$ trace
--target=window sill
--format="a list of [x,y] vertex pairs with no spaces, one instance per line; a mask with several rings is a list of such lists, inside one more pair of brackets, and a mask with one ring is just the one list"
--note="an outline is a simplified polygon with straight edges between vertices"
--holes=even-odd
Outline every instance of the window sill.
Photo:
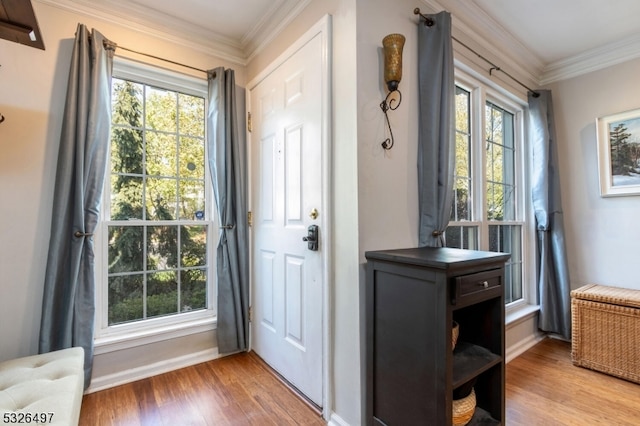
[[533,317],[537,314],[540,309],[538,305],[523,304],[520,305],[511,309],[507,309],[505,317],[505,324],[507,327],[516,325],[524,321]]
[[212,331],[216,329],[217,321],[217,317],[207,317],[178,323],[170,324],[112,335],[101,336],[94,339],[94,355],[98,355],[116,351],[154,343],[173,339],[204,332]]

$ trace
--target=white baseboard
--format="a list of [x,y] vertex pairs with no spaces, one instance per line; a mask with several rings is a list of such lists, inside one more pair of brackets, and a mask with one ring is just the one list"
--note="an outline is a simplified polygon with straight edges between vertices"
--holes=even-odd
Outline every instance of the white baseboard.
[[198,352],[170,359],[107,375],[93,378],[90,387],[84,392],[87,394],[143,379],[175,370],[216,359],[221,356],[216,347]]
[[330,417],[329,421],[328,422],[328,426],[350,426],[349,424],[334,412],[333,412]]
[[528,350],[544,339],[547,336],[543,333],[539,332],[538,333],[531,335],[515,344],[509,346],[506,350],[505,356],[506,358],[506,363],[510,363],[509,362]]

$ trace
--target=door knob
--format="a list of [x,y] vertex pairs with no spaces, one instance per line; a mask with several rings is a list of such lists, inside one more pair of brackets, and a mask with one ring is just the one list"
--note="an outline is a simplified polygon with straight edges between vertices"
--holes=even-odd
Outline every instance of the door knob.
[[317,251],[318,249],[318,229],[319,229],[317,225],[310,225],[308,228],[308,232],[307,236],[302,238],[302,240],[308,243],[308,249],[312,251]]

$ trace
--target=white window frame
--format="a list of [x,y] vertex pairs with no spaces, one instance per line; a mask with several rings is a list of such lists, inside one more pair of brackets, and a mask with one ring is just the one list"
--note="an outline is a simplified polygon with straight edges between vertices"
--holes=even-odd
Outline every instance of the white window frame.
[[[535,227],[530,193],[529,170],[530,148],[525,136],[526,126],[524,116],[527,106],[526,101],[513,94],[456,60],[455,83],[470,93],[470,111],[472,142],[471,172],[472,180],[471,195],[476,198],[472,204],[472,221],[450,222],[449,226],[476,226],[478,230],[478,249],[487,250],[489,237],[488,233],[489,225],[512,224],[522,226],[522,298],[505,305],[507,324],[537,311],[538,307],[536,286]],[[486,166],[484,145],[486,145],[485,128],[485,109],[487,101],[493,103],[514,115],[514,145],[516,149],[516,207],[518,220],[505,222],[499,221],[488,221],[485,216]],[[481,141],[478,147],[478,137]]]
[[[208,152],[205,151],[205,190],[209,195],[206,199],[204,221],[198,221],[198,224],[206,223],[208,227],[207,240],[207,257],[208,261],[207,276],[208,289],[207,294],[207,309],[198,310],[171,315],[157,317],[108,326],[108,284],[107,280],[108,266],[108,250],[106,246],[108,239],[108,209],[110,198],[110,167],[107,167],[102,201],[101,218],[95,233],[95,243],[96,265],[95,269],[96,287],[95,297],[96,303],[94,335],[95,354],[105,353],[137,346],[176,338],[216,329],[216,311],[217,295],[215,254],[219,231],[210,175],[208,171]],[[207,80],[116,57],[113,66],[113,77],[129,80],[190,95],[198,96],[205,99],[205,117],[208,97]]]

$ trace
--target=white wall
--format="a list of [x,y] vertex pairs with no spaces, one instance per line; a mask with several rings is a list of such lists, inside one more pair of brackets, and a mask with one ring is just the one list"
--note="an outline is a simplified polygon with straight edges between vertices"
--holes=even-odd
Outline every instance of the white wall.
[[[406,0],[399,1],[370,0],[358,2],[358,143],[360,256],[364,263],[364,252],[368,250],[415,247],[418,242],[417,142],[418,132],[417,26],[418,18],[413,15],[414,2]],[[383,67],[382,40],[389,33],[402,33],[406,39],[403,54],[403,73],[399,88],[402,94],[402,101],[398,109],[388,112],[396,143],[391,150],[386,151],[380,146],[389,134],[380,104],[387,94],[382,74]]]
[[[43,284],[46,265],[57,154],[72,45],[78,22],[94,27],[111,40],[123,46],[170,59],[203,69],[209,69],[220,65],[236,69],[237,84],[245,85],[244,67],[171,43],[113,24],[73,13],[37,2],[33,3],[45,44],[45,51],[0,39],[0,111],[7,119],[0,126],[0,289],[0,360],[37,353]],[[193,351],[213,353],[216,345],[214,331],[181,339],[180,344],[158,345],[137,348],[135,353],[124,351],[107,355],[104,363],[101,354],[95,360],[97,374],[107,375],[168,359],[183,356]]]
[[599,190],[597,155],[596,118],[615,113],[640,108],[640,86],[637,79],[640,74],[640,61],[638,59],[556,83],[551,86],[554,104],[559,152],[560,172],[570,276],[573,289],[588,283],[604,284],[639,289],[638,270],[638,243],[640,239],[640,222],[637,215],[640,210],[640,196],[605,198],[600,197]]

